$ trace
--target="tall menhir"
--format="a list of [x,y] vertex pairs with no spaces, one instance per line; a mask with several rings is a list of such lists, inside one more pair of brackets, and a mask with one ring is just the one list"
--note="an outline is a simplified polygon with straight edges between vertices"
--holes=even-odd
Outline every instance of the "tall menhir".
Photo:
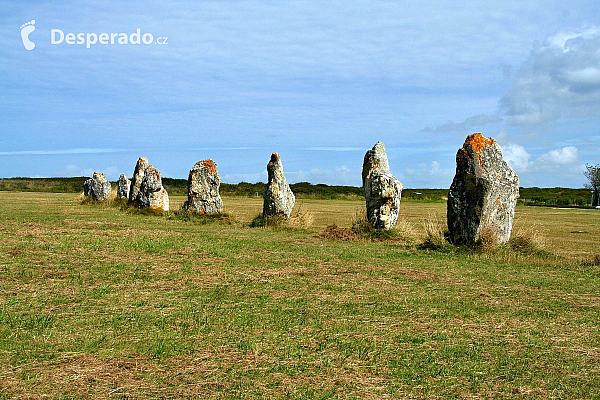
[[399,216],[401,196],[403,185],[390,171],[385,145],[379,140],[371,150],[367,151],[364,158],[362,174],[363,187],[365,191],[366,208],[368,221],[377,229],[390,229],[394,227]]
[[449,240],[456,244],[470,244],[481,240],[497,243],[505,243],[509,240],[512,228],[516,203],[519,196],[519,179],[514,170],[503,160],[501,148],[493,138],[485,138],[480,132],[467,136],[462,148],[458,150],[456,157],[456,173],[450,189],[447,204],[447,218],[449,233]]

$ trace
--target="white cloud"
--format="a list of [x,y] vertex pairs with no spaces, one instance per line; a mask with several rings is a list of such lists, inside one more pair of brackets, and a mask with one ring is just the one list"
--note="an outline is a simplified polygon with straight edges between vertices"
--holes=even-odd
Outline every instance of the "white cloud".
[[526,169],[530,162],[531,156],[523,146],[516,144],[510,144],[504,147],[503,152],[503,157],[506,162],[513,168],[518,172]]
[[568,146],[551,150],[541,155],[533,160],[531,155],[523,146],[516,144],[509,144],[503,151],[504,160],[519,173],[530,173],[543,172],[548,173],[552,172],[561,173],[575,172],[581,169],[579,163],[580,159],[578,149],[573,146]]
[[509,116],[509,122],[516,125],[535,125],[558,119],[562,116],[582,118],[597,116],[597,111],[600,106],[600,53],[600,30],[596,27],[589,27],[576,32],[560,32],[547,38],[543,44],[535,46],[530,55],[522,64],[516,73],[512,85],[504,92],[498,106]]
[[573,146],[569,146],[558,149],[554,149],[542,155],[535,160],[535,164],[539,167],[545,166],[549,166],[551,167],[556,166],[558,167],[566,165],[571,165],[579,162],[579,156],[578,149]]

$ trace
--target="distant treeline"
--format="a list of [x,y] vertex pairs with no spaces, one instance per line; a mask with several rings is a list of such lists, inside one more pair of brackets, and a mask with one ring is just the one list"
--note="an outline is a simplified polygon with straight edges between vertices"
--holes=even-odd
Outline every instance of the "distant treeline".
[[10,178],[0,179],[0,190],[5,191],[45,192],[64,193],[77,193],[83,191],[83,184],[89,177],[54,178],[31,178],[19,177],[17,178]]
[[[82,191],[83,184],[89,177],[73,177],[71,178],[12,178],[0,179],[0,191],[9,191],[50,192],[61,193],[78,193]],[[519,202],[527,204],[544,205],[590,205],[590,191],[586,189],[554,188],[533,188],[521,188]],[[364,196],[363,188],[351,186],[333,186],[322,184],[314,185],[305,181],[289,185],[297,197],[310,197],[328,199],[334,199]],[[222,183],[220,189],[221,194],[232,196],[262,196],[266,183],[250,183],[242,182],[237,184],[230,184]],[[448,189],[415,189],[405,188],[402,193],[403,200],[411,200],[435,202],[441,202],[446,200],[448,195]],[[163,185],[170,194],[187,195],[187,179],[163,178]],[[116,182],[111,183],[116,187]]]
[[[289,184],[295,195],[301,197],[315,197],[329,199],[346,197],[351,196],[363,196],[364,192],[362,188],[350,186],[331,186],[323,184],[314,185],[307,182],[301,182],[293,184]],[[252,183],[242,182],[237,184],[233,184],[221,183],[220,190],[221,195],[240,196],[262,196],[266,184],[261,182],[257,183]],[[169,193],[187,195],[187,180],[181,179],[163,178],[163,185]]]

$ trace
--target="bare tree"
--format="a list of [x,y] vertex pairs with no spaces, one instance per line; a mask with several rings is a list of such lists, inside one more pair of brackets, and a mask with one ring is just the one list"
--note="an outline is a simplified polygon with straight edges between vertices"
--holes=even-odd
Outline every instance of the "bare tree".
[[585,184],[585,187],[589,189],[593,192],[592,197],[592,206],[599,205],[600,179],[600,164],[592,165],[590,164],[586,164],[586,171],[584,171],[584,176],[588,179],[588,183]]

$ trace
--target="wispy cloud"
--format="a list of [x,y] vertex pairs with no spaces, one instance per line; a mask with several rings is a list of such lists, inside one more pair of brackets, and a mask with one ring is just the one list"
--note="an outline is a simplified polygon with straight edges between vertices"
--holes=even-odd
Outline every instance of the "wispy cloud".
[[259,148],[257,147],[205,147],[203,148],[188,148],[183,150],[188,151],[206,151],[217,150],[221,151],[234,150],[255,150]]
[[504,119],[496,115],[492,115],[480,114],[470,117],[466,118],[463,122],[455,123],[451,121],[447,121],[447,122],[434,128],[428,127],[422,129],[421,132],[433,132],[437,133],[452,132],[464,132],[472,130],[474,128],[480,128],[487,124],[500,122]]
[[310,148],[306,148],[306,150],[311,151],[325,151],[344,152],[357,152],[366,151],[366,149],[362,147],[308,147]]
[[0,152],[0,155],[6,156],[17,155],[54,155],[77,154],[91,154],[110,153],[127,152],[131,150],[120,149],[82,148],[78,148],[76,149],[45,150],[32,150],[10,151],[4,151]]

